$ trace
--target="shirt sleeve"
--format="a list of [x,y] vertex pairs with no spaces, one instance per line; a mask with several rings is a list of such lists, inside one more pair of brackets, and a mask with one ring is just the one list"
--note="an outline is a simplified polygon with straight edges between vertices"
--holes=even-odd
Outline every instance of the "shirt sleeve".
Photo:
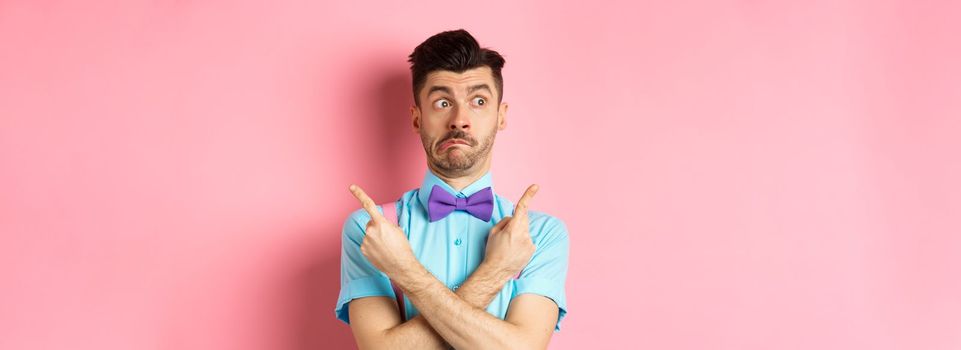
[[335,310],[336,318],[349,325],[349,312],[348,303],[355,298],[371,296],[386,296],[395,297],[389,278],[382,272],[372,265],[359,250],[365,234],[365,229],[370,217],[365,210],[359,209],[351,214],[344,223],[342,231],[341,268],[340,290]]
[[538,294],[552,299],[559,308],[557,321],[555,327],[555,332],[560,330],[560,323],[567,313],[565,285],[568,267],[569,245],[568,231],[565,224],[559,219],[545,215],[540,225],[535,225],[536,221],[532,219],[532,237],[534,237],[533,232],[540,232],[534,239],[536,250],[527,266],[522,270],[519,278],[515,280],[514,296],[526,293]]

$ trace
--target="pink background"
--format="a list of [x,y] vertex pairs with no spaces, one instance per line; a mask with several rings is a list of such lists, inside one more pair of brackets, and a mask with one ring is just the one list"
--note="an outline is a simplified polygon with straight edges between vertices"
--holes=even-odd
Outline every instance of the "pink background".
[[462,27],[505,56],[505,101],[511,103],[507,129],[498,136],[493,172],[497,192],[515,200],[530,182],[542,185],[532,205],[567,221],[572,241],[568,286],[569,314],[550,348],[729,349],[961,349],[961,107],[961,1],[654,1],[608,4],[597,2],[439,2],[414,5],[396,0],[348,4],[301,1],[245,3],[230,1],[6,1],[0,8],[0,349],[293,349],[354,347],[350,330],[332,314],[338,290],[340,224],[357,205],[346,188],[358,182],[382,202],[418,185],[425,168],[419,141],[407,126],[410,95],[406,57],[419,42],[440,31]]

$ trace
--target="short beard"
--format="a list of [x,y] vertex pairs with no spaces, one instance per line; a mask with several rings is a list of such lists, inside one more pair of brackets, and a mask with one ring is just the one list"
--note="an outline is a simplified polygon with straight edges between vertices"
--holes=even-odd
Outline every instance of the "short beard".
[[[487,157],[491,150],[496,134],[496,126],[483,142],[479,144],[472,138],[468,139],[469,135],[462,131],[456,130],[450,132],[440,139],[434,140],[429,140],[425,135],[421,134],[422,143],[424,147],[428,162],[432,169],[447,177],[458,177],[468,174],[476,165]],[[435,157],[433,145],[439,144],[451,138],[466,140],[470,143],[471,149],[462,157],[451,159],[449,156],[453,146],[449,146],[444,152],[448,152],[445,157]]]

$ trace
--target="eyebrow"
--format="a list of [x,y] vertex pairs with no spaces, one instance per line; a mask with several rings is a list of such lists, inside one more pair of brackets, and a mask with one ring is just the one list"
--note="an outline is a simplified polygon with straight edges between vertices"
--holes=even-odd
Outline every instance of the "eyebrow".
[[[431,86],[428,91],[428,96],[438,91],[443,92],[448,94],[452,94],[451,89],[446,86]],[[468,88],[468,94],[472,93],[478,90],[487,90],[488,93],[492,93],[492,92],[488,84],[484,83],[482,84],[474,85]]]
[[472,93],[475,91],[479,90],[484,89],[488,91],[488,93],[492,93],[490,88],[486,83],[484,84],[480,84],[472,86],[468,89],[468,94]]
[[431,86],[428,91],[428,96],[429,96],[435,92],[439,91],[444,92],[448,94],[451,94],[451,89],[445,86]]

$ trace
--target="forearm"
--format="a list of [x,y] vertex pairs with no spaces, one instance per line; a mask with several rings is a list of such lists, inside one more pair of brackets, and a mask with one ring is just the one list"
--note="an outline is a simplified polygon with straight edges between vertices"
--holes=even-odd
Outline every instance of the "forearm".
[[[448,345],[444,338],[433,329],[422,314],[391,328],[385,332],[386,343],[392,349],[447,349]],[[499,292],[503,289],[506,280],[495,270],[486,265],[481,265],[455,292],[456,296],[476,308],[485,309]]]
[[[453,346],[459,349],[472,349],[488,347],[495,348],[513,348],[522,347],[524,338],[521,329],[514,325],[495,317],[484,310],[496,292],[500,290],[512,275],[503,271],[498,271],[483,264],[469,280],[477,281],[478,288],[488,288],[498,286],[492,294],[483,300],[483,304],[475,303],[477,299],[470,300],[462,299],[459,293],[452,292],[425,269],[421,266],[405,273],[397,281],[413,304],[418,308],[422,317],[427,320],[435,332]],[[458,291],[468,287],[466,283]],[[488,283],[478,283],[483,281]]]
[[437,332],[433,330],[429,323],[419,315],[418,316],[384,331],[382,344],[385,349],[437,349],[439,350],[448,349],[448,345],[445,341]]

